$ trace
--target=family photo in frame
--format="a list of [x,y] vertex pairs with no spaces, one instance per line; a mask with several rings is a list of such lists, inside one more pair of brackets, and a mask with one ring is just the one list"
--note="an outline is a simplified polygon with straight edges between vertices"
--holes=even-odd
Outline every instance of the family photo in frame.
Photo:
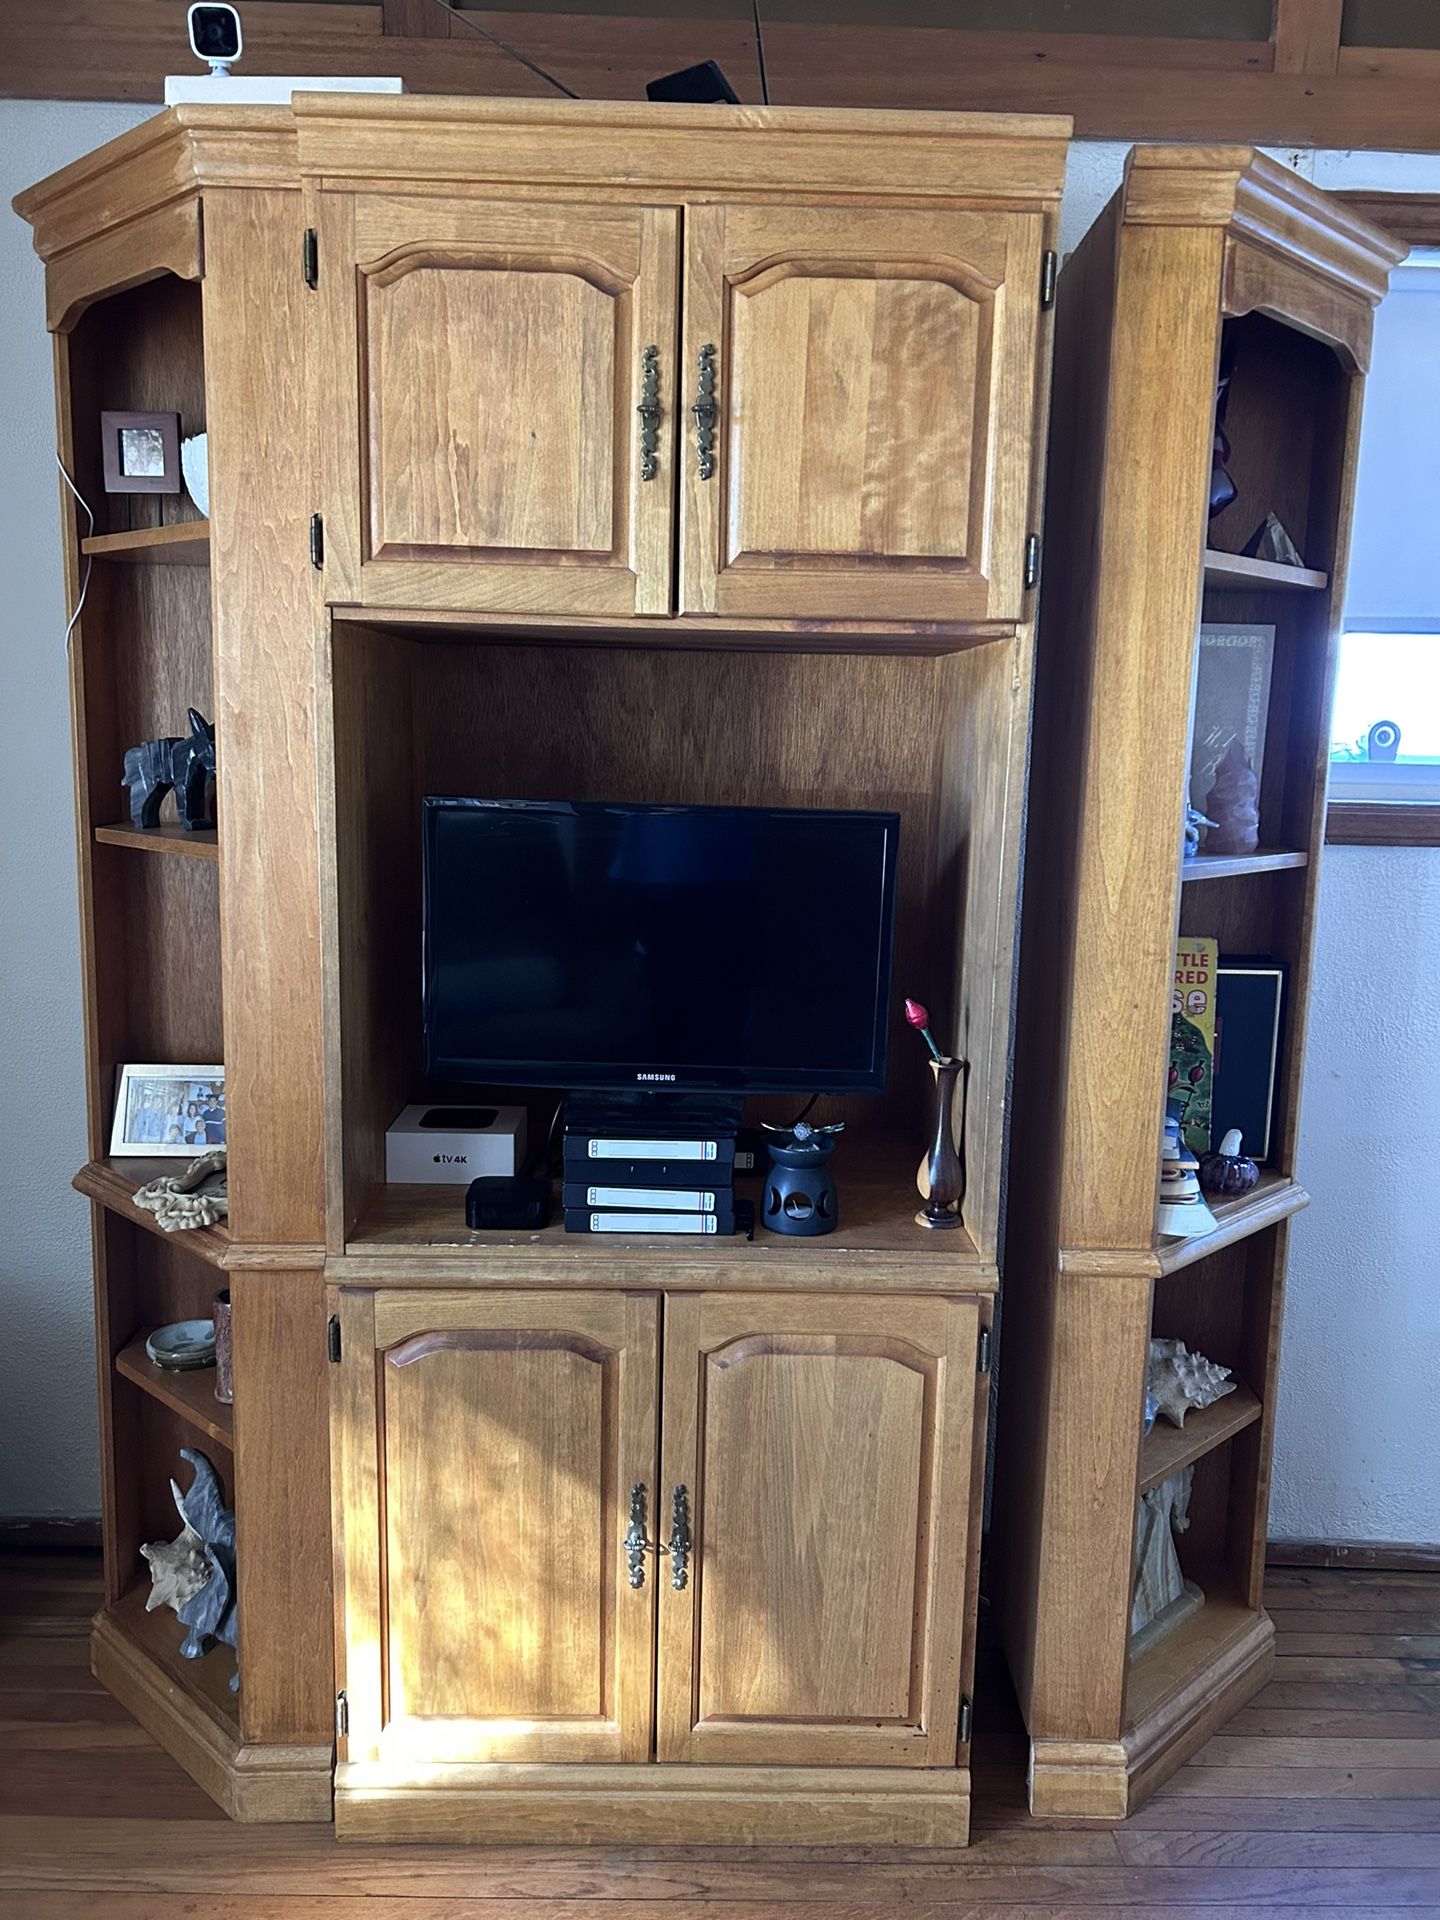
[[151,1064],[127,1064],[120,1069],[110,1151],[115,1156],[192,1158],[226,1143],[224,1067]]

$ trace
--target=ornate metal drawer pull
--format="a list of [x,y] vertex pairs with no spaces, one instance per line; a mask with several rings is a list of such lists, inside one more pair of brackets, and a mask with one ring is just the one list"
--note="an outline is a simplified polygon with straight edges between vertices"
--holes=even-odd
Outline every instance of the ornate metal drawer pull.
[[668,1546],[672,1562],[672,1586],[679,1591],[687,1586],[691,1544],[687,1488],[682,1483],[674,1488],[672,1503],[671,1537]]
[[691,1544],[687,1488],[682,1483],[673,1490],[671,1534],[669,1541],[662,1543],[652,1542],[648,1536],[646,1493],[645,1484],[636,1482],[631,1487],[628,1525],[623,1540],[627,1563],[628,1584],[633,1589],[643,1588],[645,1580],[645,1554],[669,1552],[672,1562],[672,1586],[679,1591],[687,1586]]
[[716,348],[712,343],[700,348],[698,371],[698,396],[691,409],[696,421],[697,462],[699,478],[706,481],[713,475],[715,468],[714,450],[715,428],[718,412],[715,396],[715,364]]
[[641,422],[640,444],[642,481],[653,481],[657,471],[658,428],[661,415],[658,390],[658,347],[652,344],[645,348],[642,357],[642,375],[641,400],[636,410]]
[[646,1489],[644,1483],[635,1483],[631,1490],[628,1529],[623,1537],[628,1569],[628,1583],[631,1588],[643,1588],[645,1577],[645,1554],[650,1545],[647,1532],[646,1515]]

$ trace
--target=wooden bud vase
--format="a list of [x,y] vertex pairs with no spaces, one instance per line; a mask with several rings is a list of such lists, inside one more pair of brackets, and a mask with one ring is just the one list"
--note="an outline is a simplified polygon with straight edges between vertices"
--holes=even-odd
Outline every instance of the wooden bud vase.
[[965,1192],[964,1168],[954,1141],[954,1099],[966,1062],[949,1057],[929,1063],[935,1080],[936,1114],[932,1143],[917,1176],[918,1191],[927,1204],[915,1217],[918,1224],[934,1229],[954,1228],[961,1224],[959,1207]]

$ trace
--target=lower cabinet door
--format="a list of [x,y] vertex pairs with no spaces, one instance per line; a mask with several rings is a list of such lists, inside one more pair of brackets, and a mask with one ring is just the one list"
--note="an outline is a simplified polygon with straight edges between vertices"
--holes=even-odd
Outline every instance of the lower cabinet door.
[[[943,1767],[955,1764],[969,1602],[968,1558],[973,1466],[978,1464],[976,1384],[979,1305],[970,1300],[702,1294],[666,1297],[662,1472],[672,1562],[658,1582],[657,1757],[662,1761]],[[689,1537],[688,1562],[674,1566],[676,1527]]]
[[333,1421],[341,1654],[348,1723],[341,1758],[420,1763],[500,1761],[645,1761],[652,1747],[655,1580],[630,1587],[624,1541],[632,1483],[654,1484],[658,1297],[625,1293],[433,1291],[414,1289],[341,1293],[341,1360],[334,1372]]

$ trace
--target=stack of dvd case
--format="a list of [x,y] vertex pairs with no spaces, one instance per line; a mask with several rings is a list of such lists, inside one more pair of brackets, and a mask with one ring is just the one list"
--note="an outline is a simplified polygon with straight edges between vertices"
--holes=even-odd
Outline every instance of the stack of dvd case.
[[573,1124],[568,1117],[564,1137],[563,1198],[565,1229],[570,1232],[729,1235],[735,1231],[734,1194],[735,1134],[733,1124],[697,1127],[692,1116],[685,1131],[664,1122],[640,1121],[634,1132],[595,1132],[587,1123]]

